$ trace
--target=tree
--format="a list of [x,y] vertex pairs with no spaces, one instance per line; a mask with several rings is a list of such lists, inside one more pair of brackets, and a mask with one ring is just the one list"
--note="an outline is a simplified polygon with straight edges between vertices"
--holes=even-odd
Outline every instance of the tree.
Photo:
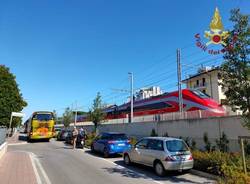
[[53,112],[55,124],[58,124],[58,119],[56,110],[53,110]]
[[92,107],[89,112],[89,119],[93,122],[95,127],[95,132],[98,126],[105,117],[105,113],[103,111],[103,107],[100,93],[98,92],[96,97],[93,101],[93,103]]
[[222,65],[221,70],[222,82],[220,83],[225,93],[227,100],[226,99],[227,104],[231,106],[234,111],[239,109],[243,112],[243,116],[248,120],[247,124],[250,129],[250,57],[249,59],[250,50],[249,46],[250,42],[250,29],[249,24],[248,15],[242,15],[239,9],[233,9],[231,12],[231,17],[230,19],[234,24],[233,30],[230,33],[226,41],[227,45],[225,49],[224,56],[224,62]]
[[65,110],[65,112],[63,114],[63,123],[65,127],[68,127],[70,124],[72,120],[72,112],[68,106]]
[[[23,98],[18,87],[15,76],[11,73],[7,67],[3,65],[0,65],[0,125],[2,126],[6,126],[8,127],[10,119],[11,113],[12,112],[20,112],[27,104]],[[21,119],[19,118],[13,118],[12,125],[12,127],[15,127],[21,124]]]

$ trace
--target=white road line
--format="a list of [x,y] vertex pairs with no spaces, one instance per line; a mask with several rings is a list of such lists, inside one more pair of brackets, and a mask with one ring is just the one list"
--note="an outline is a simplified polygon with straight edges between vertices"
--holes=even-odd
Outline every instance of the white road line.
[[8,143],[8,146],[20,145],[29,144],[26,142],[23,142],[19,143]]
[[33,154],[29,153],[29,154],[31,160],[32,166],[36,176],[37,184],[42,184],[41,179],[38,173],[37,168],[35,165],[34,157]]
[[[145,178],[151,179],[154,183],[160,184],[164,184],[164,183],[153,179],[149,177],[144,174],[142,174],[138,172],[133,170],[117,164],[110,160],[103,158],[99,157],[95,157],[98,158],[100,160],[102,160],[112,164],[113,166],[114,164],[117,168],[121,169],[125,169],[131,172],[137,173],[136,174],[141,176]],[[85,149],[81,149],[79,150],[85,153],[86,150],[90,151],[89,150],[91,149],[83,148]]]
[[45,184],[41,182],[41,178],[37,171],[39,170],[37,170],[38,168],[41,172],[43,176],[43,180],[44,179],[46,184],[51,184],[51,182],[48,177],[39,160],[35,154],[31,152],[29,152],[30,155],[32,159],[31,159],[34,165],[33,167],[36,174],[38,180],[38,184]]

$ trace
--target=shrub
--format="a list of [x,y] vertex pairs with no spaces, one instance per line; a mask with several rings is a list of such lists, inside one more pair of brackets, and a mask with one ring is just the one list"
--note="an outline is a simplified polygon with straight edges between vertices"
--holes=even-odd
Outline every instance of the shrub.
[[196,141],[193,139],[192,138],[191,147],[190,146],[191,150],[196,150],[197,149],[196,146]]
[[133,146],[134,145],[137,143],[137,139],[134,137],[130,137],[130,142]]
[[[221,183],[233,184],[240,183],[250,183],[250,177],[246,175],[243,173],[242,162],[240,154],[237,153],[233,154],[216,151],[207,152],[193,151],[192,153],[194,160],[194,168],[198,170],[221,176],[222,178],[220,182]],[[250,159],[246,161],[250,162]]]
[[159,136],[158,135],[155,130],[156,129],[152,129],[150,136],[155,137]]
[[96,136],[96,133],[94,132],[90,133],[89,134],[88,132],[87,137],[85,141],[85,145],[86,147],[90,147],[92,143]]
[[211,150],[211,142],[209,141],[207,132],[205,132],[203,136],[203,140],[205,144],[205,150],[210,152]]
[[191,147],[190,140],[189,136],[188,138],[187,136],[184,140],[188,146],[189,147]]
[[165,132],[165,134],[163,134],[163,137],[169,137],[168,132]]
[[229,145],[229,140],[228,140],[226,135],[223,131],[221,138],[218,140],[216,140],[216,143],[219,150],[223,152],[228,152],[229,150],[228,143]]

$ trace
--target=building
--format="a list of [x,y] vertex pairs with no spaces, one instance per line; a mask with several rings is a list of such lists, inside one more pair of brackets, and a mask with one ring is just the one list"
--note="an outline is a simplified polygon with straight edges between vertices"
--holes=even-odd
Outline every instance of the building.
[[148,98],[155,96],[157,96],[163,94],[162,89],[161,91],[160,87],[154,86],[152,87],[146,88],[142,88],[137,92],[136,92],[135,96],[135,100],[140,100]]
[[223,106],[228,114],[237,114],[241,113],[239,111],[235,112],[232,111],[231,107],[225,105],[225,101],[226,97],[222,88],[219,84],[221,82],[221,77],[219,67],[201,67],[200,69],[199,67],[197,74],[193,75],[190,75],[190,76],[181,82],[185,83],[187,88],[192,89],[197,89],[207,94],[212,98],[222,105],[224,105]]

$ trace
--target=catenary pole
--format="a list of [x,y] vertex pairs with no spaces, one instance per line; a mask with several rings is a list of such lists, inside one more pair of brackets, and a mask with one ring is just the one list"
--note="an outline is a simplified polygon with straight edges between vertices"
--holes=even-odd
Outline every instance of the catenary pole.
[[133,73],[131,72],[128,73],[130,77],[130,89],[131,87],[130,91],[131,95],[130,93],[131,108],[130,123],[134,122],[133,121],[133,114],[134,116],[133,109],[134,111],[133,103],[134,99],[133,94]]
[[181,68],[180,49],[177,49],[177,70],[178,86],[178,95],[179,107],[179,111],[182,115],[183,109],[183,100],[182,95],[181,80]]

